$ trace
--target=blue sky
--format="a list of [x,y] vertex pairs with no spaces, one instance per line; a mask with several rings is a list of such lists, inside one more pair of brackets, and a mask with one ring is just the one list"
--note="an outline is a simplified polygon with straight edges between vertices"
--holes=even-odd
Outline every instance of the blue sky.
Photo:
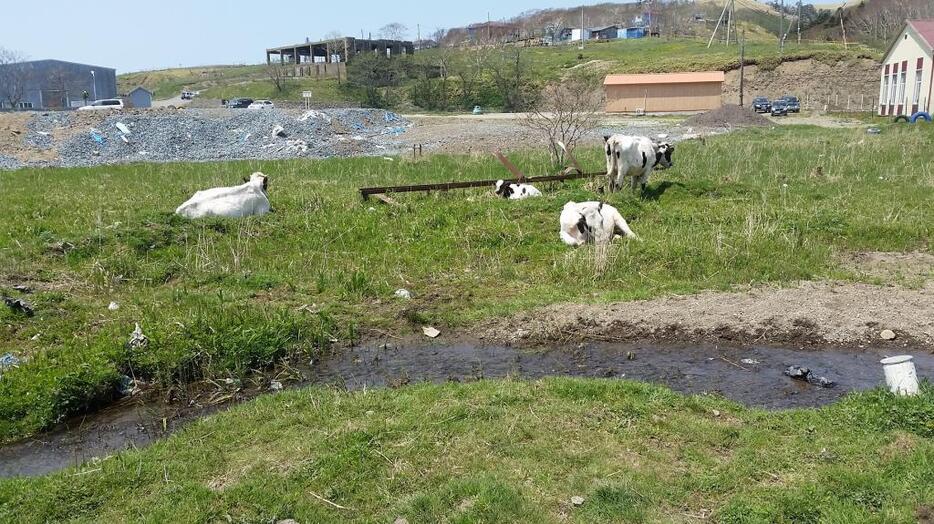
[[196,65],[258,63],[265,60],[264,49],[303,41],[306,36],[314,39],[332,31],[350,35],[373,32],[389,22],[400,22],[411,28],[413,39],[417,23],[421,25],[423,36],[439,27],[454,27],[485,20],[488,12],[494,20],[508,18],[530,9],[581,5],[581,1],[543,0],[474,0],[467,2],[419,2],[406,0],[334,2],[261,2],[202,0],[160,2],[100,0],[84,4],[72,1],[48,0],[41,3],[44,16],[35,20],[4,20],[0,38],[0,46],[22,52],[31,59],[53,58],[115,68],[122,72]]

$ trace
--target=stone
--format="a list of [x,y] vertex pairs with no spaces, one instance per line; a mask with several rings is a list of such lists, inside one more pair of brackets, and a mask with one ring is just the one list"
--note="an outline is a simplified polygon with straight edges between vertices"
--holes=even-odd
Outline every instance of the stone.
[[585,503],[585,499],[583,497],[579,496],[575,496],[571,498],[571,503],[575,506],[581,506]]
[[880,335],[883,340],[890,341],[894,340],[898,337],[897,336],[895,332],[891,330],[883,330]]

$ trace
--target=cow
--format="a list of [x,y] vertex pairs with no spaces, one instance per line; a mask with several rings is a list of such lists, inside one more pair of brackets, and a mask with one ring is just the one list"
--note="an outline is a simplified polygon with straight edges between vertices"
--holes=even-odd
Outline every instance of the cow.
[[560,217],[560,236],[563,242],[569,246],[576,247],[589,243],[600,244],[608,244],[618,235],[638,240],[639,238],[630,228],[617,209],[610,205],[602,202],[587,202],[577,203],[572,201],[565,204]]
[[528,184],[514,183],[500,180],[495,183],[495,193],[504,198],[511,200],[520,200],[528,198],[539,197],[543,194],[536,188]]
[[191,219],[196,219],[208,217],[221,217],[236,218],[265,215],[271,211],[271,206],[267,195],[268,185],[268,178],[262,173],[258,172],[252,174],[249,180],[244,180],[244,184],[232,187],[220,187],[196,192],[191,198],[176,209],[176,214]]
[[674,164],[672,158],[675,146],[666,142],[656,142],[647,137],[639,137],[620,135],[604,136],[605,142],[605,152],[610,191],[622,187],[625,177],[631,177],[631,188],[634,192],[638,186],[644,192],[647,186],[649,177],[654,170],[671,168]]

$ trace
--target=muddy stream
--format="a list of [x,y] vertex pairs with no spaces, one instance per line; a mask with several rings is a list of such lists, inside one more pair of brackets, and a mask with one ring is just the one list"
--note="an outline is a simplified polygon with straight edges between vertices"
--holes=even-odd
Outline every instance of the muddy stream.
[[[640,380],[660,384],[685,394],[715,393],[749,406],[770,409],[824,406],[851,392],[885,385],[880,359],[890,355],[874,350],[798,350],[758,347],[731,348],[711,345],[657,346],[649,344],[591,344],[534,351],[464,343],[456,345],[418,346],[378,346],[347,349],[323,355],[301,371],[304,379],[285,386],[289,388],[320,384],[353,390],[378,387],[395,387],[424,382],[469,381],[510,377],[529,379],[558,376]],[[128,400],[100,412],[72,420],[53,431],[0,449],[0,477],[35,476],[53,472],[127,449],[143,447],[184,427],[188,423],[231,406],[202,405],[198,402],[167,404]],[[814,373],[835,381],[837,386],[829,390],[783,376],[786,368],[793,365],[809,367]],[[922,351],[914,354],[920,377],[930,378],[934,368],[934,355]]]

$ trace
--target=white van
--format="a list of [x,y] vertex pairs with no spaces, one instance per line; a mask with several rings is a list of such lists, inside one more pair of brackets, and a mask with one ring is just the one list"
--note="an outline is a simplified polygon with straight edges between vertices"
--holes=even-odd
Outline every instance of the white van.
[[80,107],[76,110],[80,111],[103,110],[111,109],[114,110],[120,110],[124,109],[124,105],[122,99],[104,99],[95,101],[88,105]]

